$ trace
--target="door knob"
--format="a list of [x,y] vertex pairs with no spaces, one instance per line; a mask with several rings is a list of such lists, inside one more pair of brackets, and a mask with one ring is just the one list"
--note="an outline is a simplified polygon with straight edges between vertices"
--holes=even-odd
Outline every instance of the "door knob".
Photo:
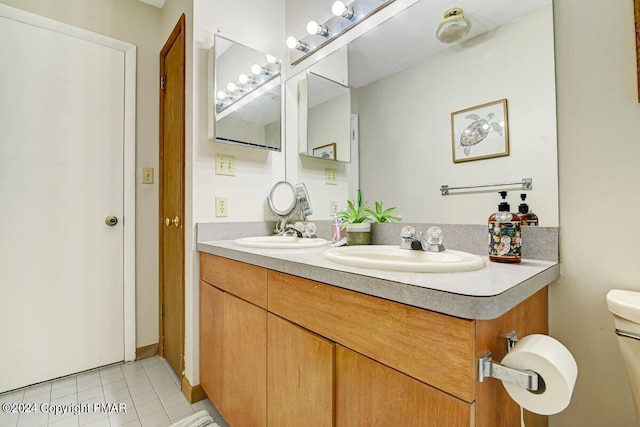
[[166,226],[170,226],[173,224],[177,229],[180,225],[180,219],[177,215],[173,220],[169,218],[166,218],[165,221]]
[[105,224],[111,227],[114,226],[118,223],[118,220],[116,216],[110,215],[105,218]]

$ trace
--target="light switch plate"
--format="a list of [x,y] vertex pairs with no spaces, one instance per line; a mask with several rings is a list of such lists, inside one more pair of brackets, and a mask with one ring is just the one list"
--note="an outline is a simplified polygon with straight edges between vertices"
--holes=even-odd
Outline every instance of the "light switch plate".
[[325,183],[328,185],[337,185],[337,170],[332,168],[325,168]]
[[142,170],[142,184],[153,184],[154,182],[154,169],[151,167],[143,167]]
[[216,175],[235,176],[235,156],[228,155],[216,154],[215,157],[216,167],[215,171]]

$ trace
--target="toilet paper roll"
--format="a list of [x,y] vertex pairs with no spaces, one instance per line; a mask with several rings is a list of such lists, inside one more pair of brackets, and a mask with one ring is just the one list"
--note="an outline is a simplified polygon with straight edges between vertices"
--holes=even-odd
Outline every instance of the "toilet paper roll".
[[550,336],[537,334],[532,334],[521,339],[509,353],[502,360],[502,365],[515,369],[535,371],[545,383],[540,390],[533,392],[513,384],[502,382],[510,397],[521,406],[531,412],[543,415],[551,415],[563,411],[569,404],[577,376],[577,365],[572,355],[566,347]]

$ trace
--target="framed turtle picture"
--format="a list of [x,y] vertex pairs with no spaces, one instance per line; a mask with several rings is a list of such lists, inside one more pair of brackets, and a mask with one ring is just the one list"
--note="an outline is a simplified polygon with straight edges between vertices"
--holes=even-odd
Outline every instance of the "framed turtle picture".
[[329,143],[329,144],[313,148],[313,157],[317,157],[321,158],[326,159],[336,160],[336,149],[337,143]]
[[507,99],[502,99],[451,113],[452,143],[453,162],[456,163],[505,156],[509,155]]

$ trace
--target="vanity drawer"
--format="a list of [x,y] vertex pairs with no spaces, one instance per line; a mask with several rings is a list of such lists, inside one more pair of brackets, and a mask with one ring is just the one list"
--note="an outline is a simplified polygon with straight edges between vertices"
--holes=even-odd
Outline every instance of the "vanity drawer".
[[460,319],[371,296],[274,271],[268,271],[269,292],[268,297],[268,310],[355,351],[468,402],[475,400],[475,349],[474,345],[475,325],[472,320]]
[[232,294],[253,304],[266,309],[267,303],[267,270],[263,268],[201,252],[200,259],[200,277],[203,281]]

